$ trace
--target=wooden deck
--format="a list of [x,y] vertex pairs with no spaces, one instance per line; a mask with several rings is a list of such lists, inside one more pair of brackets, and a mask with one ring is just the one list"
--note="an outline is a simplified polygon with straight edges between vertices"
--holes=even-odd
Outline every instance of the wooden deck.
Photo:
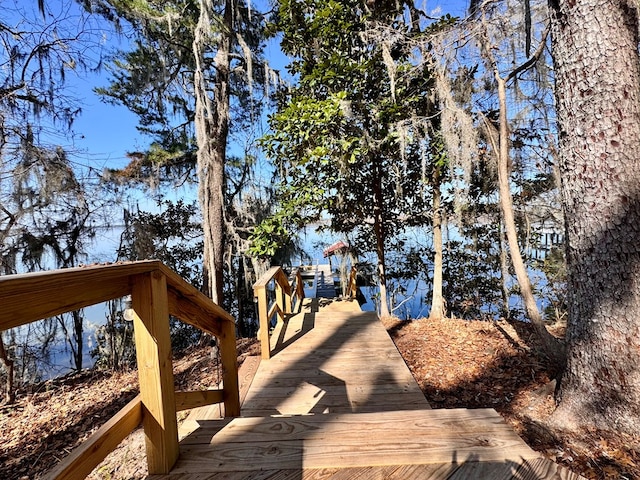
[[493,409],[468,409],[432,410],[382,325],[373,313],[360,311],[356,302],[335,302],[320,308],[315,300],[271,337],[276,354],[272,358],[261,362],[252,381],[257,361],[246,362],[240,376],[241,384],[242,418],[219,419],[219,407],[204,407],[193,412],[181,431],[180,458],[170,474],[149,476],[154,480],[232,480],[265,479],[282,480],[331,479],[335,480],[416,479],[571,479],[579,477],[542,458],[522,441]]

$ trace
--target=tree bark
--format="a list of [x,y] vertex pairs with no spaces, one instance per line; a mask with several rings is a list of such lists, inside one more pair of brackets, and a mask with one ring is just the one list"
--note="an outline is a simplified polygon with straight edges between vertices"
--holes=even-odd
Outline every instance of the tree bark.
[[440,320],[446,315],[446,309],[443,294],[443,250],[442,227],[441,196],[441,166],[435,166],[432,178],[433,196],[433,210],[432,217],[434,258],[433,269],[433,283],[431,309],[430,308],[429,319]]
[[207,46],[213,13],[210,2],[200,0],[200,15],[193,44],[193,51],[196,62],[196,68],[194,74],[194,91],[196,99],[195,124],[198,147],[197,158],[199,181],[199,199],[203,217],[204,247],[203,273],[204,279],[204,289],[215,303],[221,304],[223,300],[224,240],[225,235],[224,204],[226,149],[229,126],[230,94],[230,65],[231,35],[233,31],[233,0],[226,0],[222,26],[219,33],[220,38],[213,62],[216,72],[213,84],[213,102],[209,96],[207,81],[204,75],[205,67],[205,50]]
[[379,159],[373,159],[373,200],[374,232],[376,240],[376,250],[378,262],[377,267],[378,271],[380,295],[380,317],[388,317],[391,313],[389,308],[387,290],[385,254],[386,231],[384,223],[383,211],[384,209],[383,202],[384,202],[382,189],[381,170]]
[[640,62],[638,56],[638,3],[634,0],[550,0],[552,27],[552,51],[555,67],[557,112],[559,127],[559,164],[566,231],[568,290],[567,360],[558,391],[559,406],[553,416],[557,425],[572,428],[586,426],[633,433],[640,431],[640,278],[640,119]]
[[506,83],[495,67],[495,77],[497,82],[500,111],[499,116],[498,160],[498,173],[499,201],[503,219],[504,227],[512,263],[520,289],[520,294],[524,303],[527,317],[533,325],[539,338],[541,339],[546,355],[558,366],[562,364],[564,353],[561,343],[548,332],[538,308],[526,266],[524,262],[518,240],[513,204],[513,200],[510,187],[509,156],[509,134],[507,114],[506,89]]
[[505,245],[505,241],[503,231],[502,220],[499,220],[498,224],[500,248],[501,281],[501,289],[503,301],[503,312],[505,319],[509,320],[511,316],[509,301],[510,295],[508,281],[510,276],[508,264],[507,249]]
[[7,374],[7,381],[5,387],[4,401],[8,404],[12,404],[15,402],[14,373],[14,360],[10,358],[5,348],[4,343],[2,336],[3,331],[0,331],[0,360],[5,366]]

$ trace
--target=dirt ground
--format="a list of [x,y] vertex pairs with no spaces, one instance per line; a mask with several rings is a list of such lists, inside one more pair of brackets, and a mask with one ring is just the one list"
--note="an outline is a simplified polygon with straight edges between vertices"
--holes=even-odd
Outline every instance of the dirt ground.
[[[575,432],[559,435],[545,427],[545,419],[553,410],[553,383],[545,365],[538,360],[536,339],[527,324],[516,324],[517,329],[505,322],[466,321],[446,318],[438,321],[424,319],[408,322],[384,321],[390,334],[433,408],[470,408],[491,407],[499,411],[532,448],[575,472],[592,479],[640,479],[640,439],[595,432]],[[17,480],[41,478],[57,461],[113,415],[138,393],[136,371],[110,373],[91,370],[33,386],[20,393],[15,405],[0,407],[0,479]],[[143,436],[139,428],[91,474],[90,479],[133,479],[146,477]],[[177,389],[195,389],[216,384],[220,373],[217,363],[207,348],[192,350],[174,362]],[[259,347],[254,340],[240,339],[238,345],[240,363],[249,355],[259,354]]]

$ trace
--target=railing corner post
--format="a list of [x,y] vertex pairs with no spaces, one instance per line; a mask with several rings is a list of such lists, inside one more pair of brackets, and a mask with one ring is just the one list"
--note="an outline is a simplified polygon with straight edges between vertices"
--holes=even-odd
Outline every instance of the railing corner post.
[[152,272],[135,276],[132,280],[132,305],[134,312],[134,330],[141,398],[143,410],[143,424],[145,433],[148,468],[150,474],[167,474],[176,462],[179,454],[173,373],[172,366],[167,287],[166,277],[158,270]]

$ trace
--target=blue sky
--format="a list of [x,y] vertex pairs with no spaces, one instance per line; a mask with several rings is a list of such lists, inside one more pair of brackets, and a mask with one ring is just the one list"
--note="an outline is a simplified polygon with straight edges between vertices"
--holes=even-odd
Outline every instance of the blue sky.
[[[124,107],[106,104],[91,90],[97,86],[108,86],[108,73],[104,70],[97,73],[80,74],[75,78],[68,78],[81,102],[82,112],[75,121],[74,128],[73,146],[82,151],[83,160],[95,167],[121,167],[127,163],[126,152],[145,149],[151,140],[137,131],[137,117]],[[464,15],[467,0],[438,0],[433,2],[426,2],[427,11],[433,12],[434,15],[448,13],[455,15]],[[283,70],[287,60],[280,51],[277,42],[273,41],[267,47],[265,55],[275,69]],[[106,49],[123,46],[121,41],[111,32],[105,29]],[[55,2],[48,4],[55,9]],[[69,0],[57,0],[62,3]]]

